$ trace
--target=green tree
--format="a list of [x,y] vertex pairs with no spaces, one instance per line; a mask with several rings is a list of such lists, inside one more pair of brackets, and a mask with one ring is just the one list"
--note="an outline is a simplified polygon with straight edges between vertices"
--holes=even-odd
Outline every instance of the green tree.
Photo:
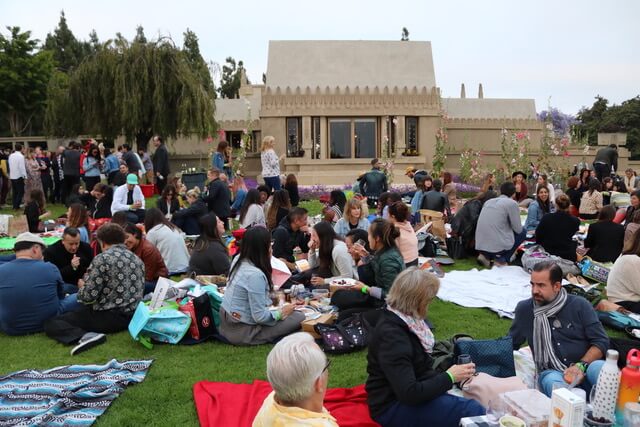
[[191,67],[199,76],[203,84],[207,90],[216,95],[213,81],[209,67],[201,54],[199,47],[199,41],[197,36],[194,32],[187,28],[187,29],[184,33],[183,51]]
[[401,41],[409,41],[409,32],[407,28],[403,26],[401,36]]
[[80,134],[98,134],[106,138],[114,138],[122,134],[130,141],[136,140],[138,147],[145,147],[154,133],[172,137],[196,133],[204,137],[216,131],[214,116],[215,107],[213,90],[206,87],[182,50],[178,49],[169,38],[145,43],[139,42],[130,43],[120,36],[105,45],[93,56],[87,59],[65,79],[58,76],[51,80],[45,124],[50,135],[59,136],[74,136]]
[[234,99],[239,97],[239,91],[244,70],[243,62],[242,60],[238,61],[237,66],[235,59],[227,56],[225,65],[222,68],[222,73],[219,91],[222,98]]
[[148,41],[144,33],[144,31],[143,27],[139,25],[139,26],[136,27],[136,34],[133,40],[134,43],[139,43],[146,44]]
[[13,136],[20,136],[29,128],[34,118],[42,114],[47,98],[47,87],[53,68],[53,60],[50,52],[42,51],[36,51],[39,41],[31,38],[31,31],[20,32],[20,27],[7,27],[10,32],[9,39],[0,33],[0,116],[3,121],[8,121],[9,129]]
[[[85,57],[89,55],[92,51],[92,47],[91,43],[78,40],[68,26],[64,12],[62,10],[57,28],[52,33],[48,33],[44,45],[44,49],[52,52],[57,68],[62,71],[67,72],[77,67]],[[95,31],[93,31],[92,35],[95,35]]]

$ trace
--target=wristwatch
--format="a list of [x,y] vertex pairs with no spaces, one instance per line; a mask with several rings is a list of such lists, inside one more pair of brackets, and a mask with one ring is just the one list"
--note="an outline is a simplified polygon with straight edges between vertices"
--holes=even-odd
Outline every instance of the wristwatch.
[[590,363],[583,360],[582,360],[575,364],[583,371],[581,372],[585,373]]

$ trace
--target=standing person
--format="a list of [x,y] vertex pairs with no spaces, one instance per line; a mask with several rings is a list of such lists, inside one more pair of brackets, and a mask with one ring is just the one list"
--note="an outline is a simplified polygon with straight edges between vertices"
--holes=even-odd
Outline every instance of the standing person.
[[189,263],[189,253],[184,240],[184,234],[173,224],[167,220],[159,209],[155,208],[151,208],[146,213],[144,223],[148,241],[154,245],[160,252],[169,271],[169,275],[181,274],[187,271]]
[[112,215],[120,211],[126,211],[128,222],[136,223],[143,222],[145,217],[145,199],[138,183],[138,176],[133,174],[129,174],[125,185],[120,186],[114,191],[113,200],[111,207]]
[[155,151],[152,158],[152,164],[155,175],[155,181],[158,192],[162,193],[163,190],[167,183],[170,172],[168,153],[162,137],[157,135],[153,138],[152,142],[155,148]]
[[123,152],[122,156],[122,160],[127,166],[130,174],[134,174],[134,175],[138,176],[141,169],[141,162],[138,157],[129,144],[123,144],[122,146]]
[[602,182],[603,178],[610,175],[618,170],[618,148],[616,144],[610,144],[609,146],[599,149],[596,154],[593,163],[594,168],[598,181]]
[[63,173],[62,202],[66,204],[69,196],[74,185],[80,184],[80,145],[76,140],[69,143],[69,149],[62,152],[63,162],[62,160]]
[[44,260],[55,265],[59,270],[65,285],[70,285],[71,288],[67,287],[67,291],[72,290],[73,292],[66,293],[73,293],[77,292],[78,281],[84,276],[93,258],[93,252],[91,247],[87,242],[82,242],[79,230],[72,227],[66,227],[63,232],[62,239],[54,244],[46,248],[44,252]]
[[38,145],[35,150],[36,159],[40,165],[40,170],[43,193],[44,193],[45,200],[50,200],[53,196],[53,183],[51,173],[51,163],[50,158],[47,152],[42,150]]
[[293,174],[287,174],[285,181],[284,189],[288,191],[292,207],[298,207],[300,200],[298,186],[297,177]]
[[576,252],[577,244],[572,238],[578,230],[580,225],[580,220],[569,213],[570,202],[569,197],[563,194],[557,197],[556,202],[556,212],[544,215],[540,221],[536,230],[536,242],[540,244],[549,253],[571,261],[576,261]]
[[142,164],[145,170],[146,180],[147,184],[154,185],[154,173],[152,161],[150,156],[143,147],[138,147],[138,154],[142,162]]
[[13,210],[19,210],[23,200],[25,189],[25,181],[27,177],[27,173],[25,159],[23,153],[23,148],[21,144],[15,144],[15,150],[8,158],[9,173],[12,186],[12,198]]
[[35,150],[30,148],[26,157],[25,162],[26,162],[25,166],[27,173],[27,178],[25,182],[25,193],[24,202],[27,203],[29,202],[30,195],[33,190],[38,190],[42,191],[41,170],[41,166],[35,156]]
[[367,200],[369,207],[375,207],[381,194],[388,191],[387,177],[381,170],[382,165],[378,158],[374,158],[371,162],[372,169],[364,175],[360,181],[360,193],[367,198]]
[[591,179],[589,183],[589,190],[583,193],[580,204],[579,213],[581,218],[586,219],[596,219],[600,210],[603,208],[603,196],[601,192],[601,187],[600,182],[596,179]]
[[59,146],[56,151],[57,152],[51,154],[51,167],[53,174],[53,192],[51,198],[51,203],[64,203],[63,195],[64,177],[64,170],[63,166],[64,158],[63,154],[65,150],[65,147]]
[[530,345],[533,354],[539,386],[544,394],[550,397],[555,384],[561,384],[565,387],[576,382],[579,387],[585,389],[588,395],[591,388],[596,383],[600,370],[604,364],[603,357],[609,347],[609,340],[603,326],[591,304],[584,298],[568,294],[561,284],[563,276],[562,269],[552,261],[544,261],[535,265],[531,274],[531,286],[532,298],[520,301],[515,310],[515,317],[508,334],[512,337],[514,350],[518,350],[525,341]]
[[10,185],[10,181],[8,165],[8,155],[6,150],[0,150],[0,208],[4,208],[6,204],[6,199],[9,191]]
[[518,204],[513,199],[515,192],[515,185],[509,181],[503,183],[500,188],[501,195],[484,203],[478,219],[475,236],[475,247],[479,254],[477,259],[480,264],[488,268],[494,259],[495,264],[501,266],[507,265],[518,246],[526,239],[526,232],[521,222]]
[[598,222],[590,224],[587,236],[584,242],[585,248],[589,248],[588,256],[595,261],[607,263],[608,262],[614,262],[620,255],[624,246],[625,228],[621,224],[617,224],[613,222],[616,212],[615,207],[608,205],[603,207],[599,214]]
[[87,153],[83,160],[83,164],[85,188],[88,192],[91,192],[96,184],[100,182],[101,166],[101,158],[98,147],[92,144],[89,148]]
[[274,149],[275,138],[272,136],[265,136],[262,141],[261,154],[262,176],[265,182],[265,185],[269,188],[270,192],[281,189],[280,176],[280,166],[279,162],[286,156],[284,154],[278,157]]
[[220,179],[220,170],[214,168],[208,171],[208,176],[209,182],[207,192],[202,199],[208,206],[208,210],[214,212],[225,224],[225,229],[229,230],[228,219],[231,213],[231,197],[228,184]]
[[212,161],[212,167],[225,172],[229,177],[233,177],[231,168],[229,152],[230,148],[228,142],[223,140],[218,143],[217,149],[213,156]]
[[106,338],[105,333],[113,333],[126,330],[135,310],[143,295],[144,287],[144,263],[124,245],[125,235],[123,228],[115,224],[105,224],[97,230],[97,236],[102,252],[93,259],[85,279],[79,279],[78,301],[84,304],[80,310],[56,317],[45,322],[44,328],[47,336],[66,345],[77,344],[71,351],[72,356],[104,342]]
[[107,183],[113,186],[115,177],[119,170],[119,162],[117,158],[113,152],[109,149],[105,148],[104,172],[107,177]]

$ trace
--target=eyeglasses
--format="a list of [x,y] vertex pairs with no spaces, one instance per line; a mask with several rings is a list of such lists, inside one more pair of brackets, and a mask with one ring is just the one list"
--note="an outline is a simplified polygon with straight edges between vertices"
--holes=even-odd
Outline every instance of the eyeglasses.
[[321,376],[325,371],[329,371],[328,370],[331,365],[331,361],[332,363],[331,359],[328,359],[326,364],[324,368],[321,373]]

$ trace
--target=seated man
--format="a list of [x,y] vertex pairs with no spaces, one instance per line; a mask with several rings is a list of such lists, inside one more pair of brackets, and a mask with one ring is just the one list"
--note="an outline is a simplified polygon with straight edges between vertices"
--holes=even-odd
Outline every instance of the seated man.
[[433,189],[424,193],[421,205],[421,209],[431,210],[443,213],[447,218],[451,218],[451,212],[449,200],[446,194],[442,192],[442,181],[436,178],[433,182]]
[[516,351],[526,340],[531,348],[541,389],[547,396],[551,396],[554,383],[566,386],[576,380],[578,385],[588,393],[597,380],[600,370],[604,363],[602,359],[608,348],[609,342],[607,335],[595,311],[589,302],[581,297],[568,294],[561,284],[562,278],[562,269],[552,261],[544,261],[535,265],[531,274],[532,298],[519,302],[515,311],[515,317],[509,332]]
[[93,258],[93,251],[88,243],[80,241],[80,233],[78,229],[73,227],[67,227],[64,230],[61,240],[45,249],[44,254],[44,260],[53,264],[58,268],[65,284],[65,293],[77,293],[77,282],[83,277]]
[[296,271],[295,258],[293,252],[295,247],[299,247],[302,253],[307,254],[309,249],[308,244],[309,240],[308,211],[303,208],[297,207],[292,209],[287,216],[283,218],[278,226],[273,230],[272,234],[273,240],[272,252],[273,257],[278,258],[285,262],[291,271]]
[[323,406],[323,402],[328,383],[328,370],[330,363],[323,352],[314,341],[311,335],[303,332],[287,336],[276,344],[267,357],[267,377],[274,391],[268,395],[253,422],[253,427],[279,426],[315,426],[338,427],[337,422]]
[[0,266],[0,330],[9,335],[20,335],[42,331],[44,322],[48,319],[71,310],[79,308],[75,294],[63,299],[62,287],[64,283],[58,269],[53,265],[43,261],[44,242],[39,236],[29,233],[22,233],[17,237],[14,247],[16,259]]
[[111,207],[112,215],[120,211],[126,212],[127,216],[127,221],[135,224],[138,223],[144,222],[145,212],[145,199],[140,187],[138,184],[138,176],[130,173],[127,177],[127,184],[117,187],[114,193]]
[[129,170],[126,164],[120,164],[119,167],[118,172],[114,174],[113,181],[112,179],[112,184],[116,187],[118,187],[126,184],[126,180],[128,175],[129,175]]
[[81,279],[78,283],[78,301],[84,305],[80,310],[62,315],[49,320],[43,325],[46,335],[66,345],[78,343],[71,351],[72,355],[86,350],[105,341],[107,337],[103,334],[126,330],[135,310],[143,295],[145,274],[144,263],[124,245],[125,237],[124,230],[118,224],[106,223],[98,229],[97,238],[103,251],[93,259],[88,271],[86,281]]

